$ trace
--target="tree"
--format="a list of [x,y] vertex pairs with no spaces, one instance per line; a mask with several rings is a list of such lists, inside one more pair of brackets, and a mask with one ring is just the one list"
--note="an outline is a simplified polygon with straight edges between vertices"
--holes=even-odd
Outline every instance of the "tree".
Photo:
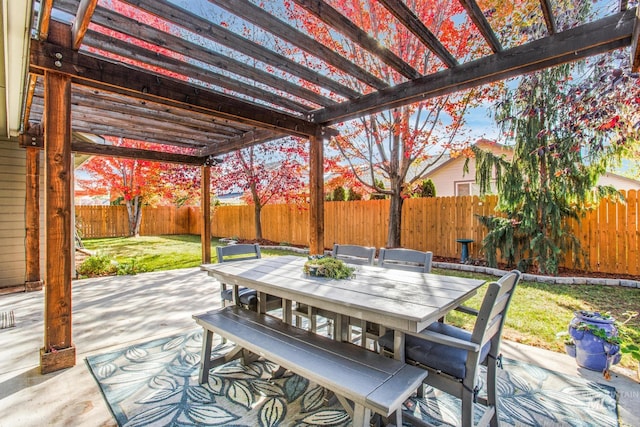
[[[465,113],[487,94],[486,88],[421,102],[416,104],[379,113],[351,122],[341,128],[341,135],[332,139],[329,146],[341,153],[342,163],[333,168],[337,174],[350,174],[373,194],[372,198],[390,198],[390,204],[387,246],[392,247],[400,246],[400,238],[403,195],[450,147],[465,143],[463,126]],[[441,61],[406,28],[399,24],[380,3],[364,0],[341,1],[341,12],[377,38],[386,40],[386,45],[422,75],[443,67]],[[481,38],[475,37],[473,22],[458,19],[465,13],[459,1],[406,1],[413,12],[425,21],[431,31],[445,40],[449,51],[456,58],[471,57],[482,44]],[[290,15],[318,40],[367,69],[372,68],[361,48],[342,37],[337,37],[321,22],[298,11],[295,6],[290,5]],[[392,86],[403,80],[398,72],[385,64],[376,64],[373,71],[382,80]],[[335,72],[336,78],[361,93],[367,93],[366,85]]]
[[346,199],[346,193],[344,187],[340,186],[335,188],[333,192],[332,199],[334,201],[345,201]]
[[[195,172],[193,167],[154,162],[145,160],[93,156],[79,169],[89,174],[89,178],[77,180],[79,184],[86,189],[87,194],[109,194],[112,200],[121,200],[125,205],[127,209],[130,236],[139,236],[142,217],[142,205],[171,204],[181,203],[178,199],[182,198],[182,204],[193,200],[194,196],[199,193],[200,183],[200,176]],[[107,137],[106,141],[113,145],[141,149],[152,149],[156,145],[138,141],[133,141]],[[175,153],[181,150],[175,147]]]
[[579,240],[572,232],[569,219],[579,220],[588,208],[602,197],[617,195],[614,188],[596,186],[599,175],[606,171],[606,165],[616,147],[604,148],[602,136],[585,127],[576,128],[576,123],[567,122],[572,110],[570,79],[572,67],[565,65],[523,77],[515,90],[507,93],[499,105],[497,119],[515,142],[513,159],[509,160],[474,147],[476,159],[477,179],[482,194],[487,194],[495,174],[499,199],[498,208],[506,217],[490,216],[479,218],[489,230],[482,244],[489,265],[496,266],[498,250],[507,262],[525,271],[532,265],[541,273],[554,275],[566,255],[572,254],[576,266],[583,262]]
[[[585,260],[577,238],[571,231],[569,220],[582,218],[587,209],[603,197],[619,197],[614,188],[597,186],[597,179],[637,140],[640,118],[632,113],[624,119],[620,115],[631,106],[636,112],[640,102],[640,95],[638,77],[625,72],[610,57],[620,55],[614,53],[583,64],[568,64],[521,77],[516,88],[506,92],[496,107],[496,118],[507,138],[514,141],[514,154],[511,160],[474,148],[476,159],[476,177],[482,194],[489,192],[491,183],[495,178],[499,200],[497,210],[505,216],[480,217],[481,221],[489,230],[482,244],[489,264],[496,266],[498,251],[507,262],[525,271],[532,265],[541,273],[556,273],[559,265],[568,254],[572,255],[574,264],[579,265]],[[589,2],[576,2],[570,14],[564,15],[558,25],[568,27],[589,13]]]
[[435,185],[431,179],[426,179],[428,180],[423,180],[419,185],[417,193],[416,191],[416,196],[425,198],[426,197],[436,197],[436,190]]
[[305,184],[303,177],[307,176],[308,153],[305,149],[305,142],[297,138],[288,139],[276,141],[254,146],[237,151],[225,156],[218,168],[218,178],[212,183],[219,193],[225,193],[235,190],[244,192],[243,197],[246,201],[254,206],[256,239],[262,239],[261,210],[266,204],[280,202],[285,203],[305,201]]

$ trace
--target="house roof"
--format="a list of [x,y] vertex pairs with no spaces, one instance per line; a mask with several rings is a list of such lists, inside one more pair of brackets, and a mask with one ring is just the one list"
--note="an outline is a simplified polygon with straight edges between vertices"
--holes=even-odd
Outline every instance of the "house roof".
[[[358,61],[337,50],[329,48],[287,18],[280,2],[258,3],[247,0],[172,1],[166,0],[62,0],[48,1],[34,0],[27,84],[21,110],[22,144],[32,146],[43,146],[44,74],[48,72],[68,74],[72,79],[72,131],[155,142],[161,147],[179,147],[183,155],[151,155],[154,159],[199,164],[226,152],[288,135],[307,137],[331,135],[331,126],[353,118],[466,89],[532,71],[635,44],[631,55],[637,69],[639,61],[635,9],[629,9],[625,0],[614,10],[603,11],[598,19],[564,28],[558,19],[565,11],[545,0],[526,13],[528,26],[532,21],[546,30],[541,38],[526,40],[520,27],[526,23],[494,20],[494,11],[483,10],[475,0],[461,0],[462,9],[455,19],[473,24],[474,38],[483,42],[476,55],[458,57],[446,35],[430,29],[406,2],[398,0],[374,0],[370,4],[395,23],[389,28],[410,32],[442,65],[425,74],[421,64],[410,63],[397,46],[386,46],[383,31],[377,37],[347,16],[345,1],[293,0],[304,19],[314,20],[335,34],[335,40],[352,39],[364,60]],[[128,156],[149,156],[144,152],[103,146],[73,138],[72,145],[74,152]],[[377,71],[382,64],[393,69],[396,76],[392,85],[380,78]]]

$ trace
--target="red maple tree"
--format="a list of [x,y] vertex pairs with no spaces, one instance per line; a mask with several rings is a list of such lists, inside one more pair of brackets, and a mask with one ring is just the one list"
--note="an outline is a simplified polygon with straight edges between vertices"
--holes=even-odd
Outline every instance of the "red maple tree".
[[[344,176],[347,181],[356,182],[373,192],[391,199],[387,247],[399,247],[403,199],[416,181],[423,179],[423,173],[450,149],[464,146],[468,141],[463,125],[465,115],[470,108],[487,99],[490,93],[486,87],[444,97],[433,99],[371,115],[345,124],[340,128],[341,134],[331,140],[330,147],[340,153],[340,162],[330,158],[333,172]],[[384,41],[385,46],[421,74],[425,75],[445,68],[441,60],[390,14],[380,3],[363,0],[337,0],[329,3],[376,39]],[[481,53],[486,53],[487,46],[470,19],[462,19],[465,12],[460,2],[414,0],[405,2],[411,9],[443,43],[452,56],[460,62],[475,58]],[[284,1],[291,18],[322,43],[361,66],[392,86],[406,80],[396,70],[384,63],[375,63],[372,68],[370,56],[354,43],[344,37],[336,36],[326,25],[291,2]],[[372,89],[335,70],[331,70],[336,79],[362,93],[367,93]]]
[[308,174],[308,152],[306,148],[306,142],[297,138],[287,138],[254,146],[237,151],[224,156],[221,163],[217,168],[216,178],[213,182],[213,186],[219,194],[226,194],[232,192],[241,192],[243,200],[254,206],[255,220],[255,233],[257,239],[262,239],[261,210],[267,203],[295,203],[304,201],[306,197],[306,183],[305,178]]
[[[180,205],[193,203],[198,200],[200,185],[200,175],[196,167],[136,159],[93,156],[78,169],[88,174],[88,178],[78,179],[78,183],[87,195],[109,195],[111,203],[118,204],[122,203],[127,207],[129,226],[129,232],[131,236],[139,236],[143,205],[161,205],[165,204]],[[104,138],[111,145],[150,150],[156,148],[154,144],[111,137]]]

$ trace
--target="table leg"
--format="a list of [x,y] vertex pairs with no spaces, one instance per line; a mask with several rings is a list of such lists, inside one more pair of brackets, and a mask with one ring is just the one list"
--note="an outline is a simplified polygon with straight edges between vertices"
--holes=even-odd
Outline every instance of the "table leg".
[[397,329],[394,332],[394,359],[399,360],[405,362],[405,334]]
[[283,298],[282,301],[282,321],[288,324],[293,325],[292,305],[292,301]]

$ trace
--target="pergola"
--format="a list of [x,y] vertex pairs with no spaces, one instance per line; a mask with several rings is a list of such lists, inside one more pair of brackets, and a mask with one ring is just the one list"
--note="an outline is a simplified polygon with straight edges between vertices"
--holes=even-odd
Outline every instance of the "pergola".
[[[45,204],[46,252],[45,345],[40,354],[43,374],[76,364],[71,332],[72,228],[72,152],[201,165],[203,177],[203,262],[210,260],[209,167],[216,156],[286,136],[297,136],[310,140],[310,249],[313,254],[323,251],[323,141],[335,133],[332,126],[355,118],[474,87],[632,45],[630,60],[637,71],[640,64],[640,20],[636,8],[630,9],[625,0],[595,20],[565,29],[558,26],[556,18],[564,13],[550,0],[528,1],[528,17],[546,28],[546,36],[518,44],[518,37],[509,37],[508,45],[498,36],[505,28],[498,28],[480,1],[458,0],[464,10],[457,19],[472,22],[485,48],[476,57],[458,58],[451,53],[447,42],[425,24],[425,20],[414,11],[410,0],[370,0],[371,4],[382,7],[398,28],[405,27],[437,58],[442,67],[424,76],[393,48],[376,39],[340,10],[345,4],[338,0],[291,0],[295,4],[344,39],[350,40],[370,60],[358,63],[317,41],[314,37],[287,20],[282,1],[272,1],[262,8],[257,1],[241,0],[111,0],[34,0],[28,88],[23,110],[21,144],[27,148],[27,277],[39,281],[38,152],[44,148],[46,200]],[[126,148],[96,143],[86,134],[120,137],[185,148],[187,154]],[[393,86],[376,75],[376,64],[392,68],[398,76]],[[243,35],[243,29],[260,28],[273,41],[258,43]],[[285,45],[297,53],[285,55],[279,47]]]

